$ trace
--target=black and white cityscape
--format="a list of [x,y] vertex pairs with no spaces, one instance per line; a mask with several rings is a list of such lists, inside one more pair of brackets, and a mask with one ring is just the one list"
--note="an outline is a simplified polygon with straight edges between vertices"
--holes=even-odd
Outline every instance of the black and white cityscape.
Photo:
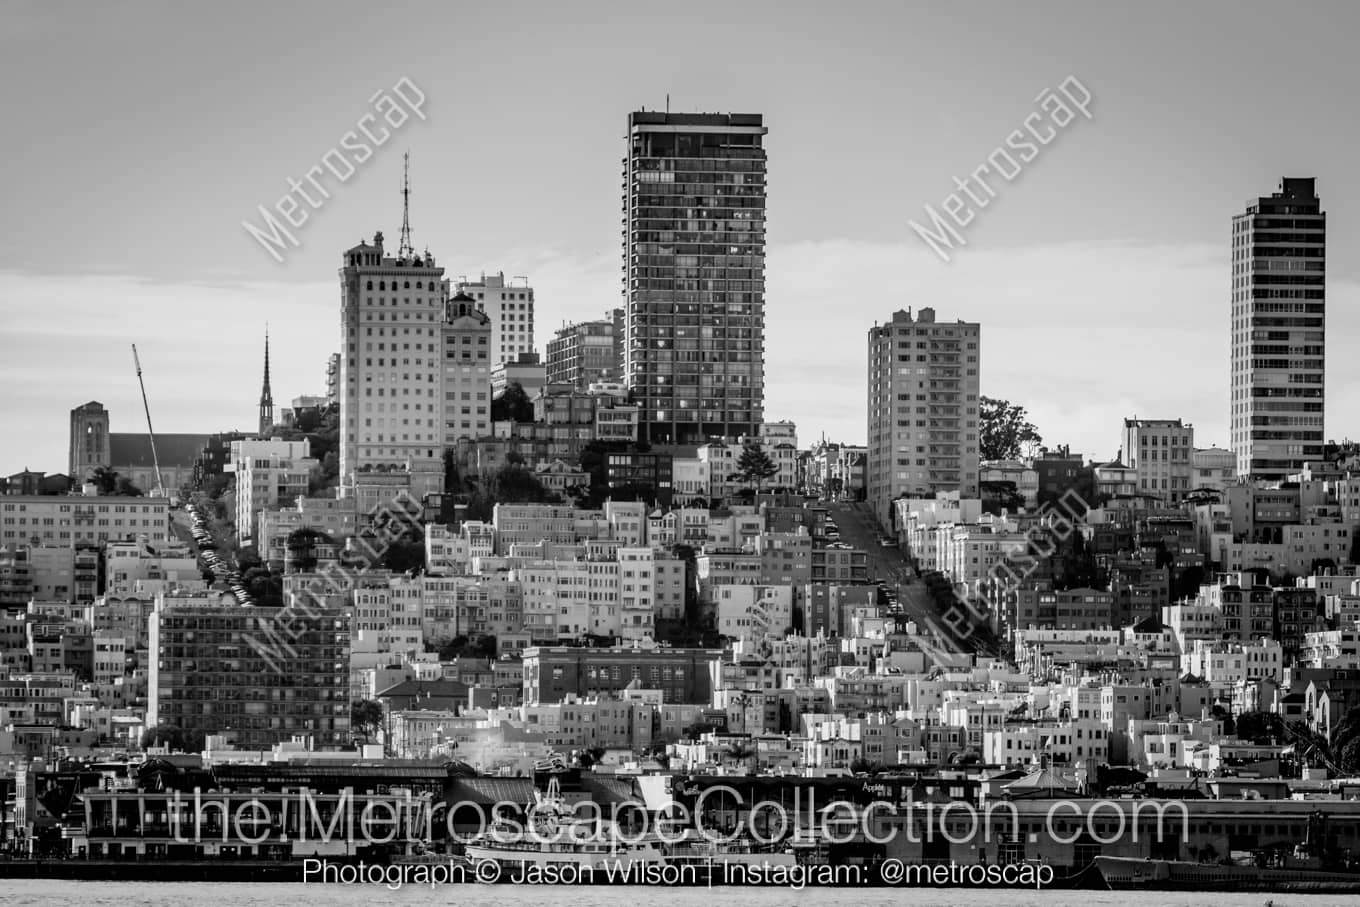
[[774,904],[809,887],[830,906],[893,903],[907,887],[952,904],[1091,904],[1099,891],[1181,892],[1189,905],[1360,894],[1360,440],[1360,179],[1350,158],[1358,10],[1346,5],[1191,4],[696,4],[673,9],[603,4],[61,5],[15,0],[0,38],[0,76],[18,87],[1,247],[0,560],[0,888],[28,904],[77,905],[96,895],[155,905],[261,904],[301,896],[354,905],[398,892],[413,903],[574,904],[582,897],[621,907],[645,888],[688,906],[739,895]]

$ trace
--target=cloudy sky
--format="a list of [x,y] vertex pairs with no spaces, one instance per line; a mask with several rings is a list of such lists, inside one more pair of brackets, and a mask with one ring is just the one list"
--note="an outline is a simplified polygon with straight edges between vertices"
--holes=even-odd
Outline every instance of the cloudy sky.
[[[647,109],[763,112],[769,153],[766,417],[797,421],[801,439],[865,440],[866,329],[902,308],[935,307],[939,317],[983,323],[982,392],[1026,405],[1045,439],[1103,459],[1115,455],[1123,417],[1186,418],[1201,446],[1227,443],[1230,219],[1252,196],[1274,192],[1281,176],[1315,176],[1329,219],[1328,436],[1360,436],[1360,280],[1355,105],[1360,8],[1351,3],[997,3],[395,3],[77,4],[9,1],[0,35],[0,77],[10,88],[0,230],[1,471],[65,471],[69,409],[92,399],[110,408],[114,432],[144,429],[129,343],[138,343],[157,432],[203,432],[254,428],[265,321],[271,326],[275,402],[321,391],[327,354],[338,348],[339,253],[380,229],[396,245],[403,151],[412,155],[412,238],[453,275],[527,275],[536,291],[539,348],[564,321],[594,318],[620,303],[620,163],[627,112]],[[1072,122],[962,231],[967,245],[942,262],[911,229],[1039,106],[1036,97],[1072,74],[1092,92],[1091,119]],[[276,263],[241,225],[281,197],[403,77],[425,93],[425,119],[411,118],[294,232],[301,245]]]

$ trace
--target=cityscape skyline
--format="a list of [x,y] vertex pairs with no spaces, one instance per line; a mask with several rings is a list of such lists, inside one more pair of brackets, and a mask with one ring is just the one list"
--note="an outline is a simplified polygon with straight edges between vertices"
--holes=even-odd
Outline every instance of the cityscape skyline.
[[0,176],[8,231],[0,240],[0,415],[10,426],[0,466],[0,873],[25,901],[73,905],[88,885],[156,883],[158,903],[223,900],[265,883],[480,885],[557,904],[559,883],[685,889],[822,886],[834,901],[908,888],[983,888],[998,905],[1034,900],[1030,889],[1109,891],[1360,893],[1360,302],[1360,175],[1351,162],[1360,6],[1341,0],[1288,7],[1251,0],[1109,6],[1079,0],[688,3],[683,9],[516,0],[485,6],[431,3],[49,4],[11,0],[0,44],[16,140]]
[[[305,83],[326,104],[276,135],[269,151],[222,176],[233,192],[211,192],[212,224],[196,209],[186,230],[147,230],[165,212],[163,195],[141,192],[143,170],[127,166],[118,233],[104,215],[109,187],[79,176],[70,191],[88,192],[94,217],[53,230],[32,186],[64,157],[26,160],[7,177],[18,224],[62,238],[61,255],[12,235],[0,264],[0,285],[15,305],[5,327],[5,378],[18,385],[57,355],[74,363],[29,393],[7,397],[5,416],[32,429],[8,446],[4,470],[61,468],[69,409],[91,398],[104,402],[118,431],[141,431],[140,400],[126,344],[138,341],[158,431],[247,430],[256,420],[260,330],[270,320],[276,400],[322,391],[333,309],[332,255],[379,227],[396,236],[403,145],[413,149],[413,244],[436,254],[452,275],[527,274],[538,293],[538,351],[563,321],[593,320],[618,304],[617,176],[619,121],[629,109],[661,107],[669,90],[672,109],[760,111],[771,131],[776,197],[767,249],[766,420],[792,419],[807,436],[864,444],[864,416],[841,404],[864,395],[863,331],[892,309],[929,307],[988,327],[990,351],[981,393],[1025,405],[1044,437],[1101,462],[1116,455],[1122,418],[1180,418],[1197,426],[1196,445],[1228,447],[1228,221],[1246,199],[1269,193],[1282,176],[1314,177],[1330,211],[1332,326],[1327,439],[1354,433],[1345,418],[1360,403],[1360,368],[1336,353],[1360,325],[1355,267],[1344,253],[1357,239],[1347,215],[1360,201],[1332,147],[1345,147],[1343,126],[1319,116],[1345,79],[1319,77],[1317,93],[1297,102],[1305,130],[1246,141],[1216,110],[1241,91],[1279,97],[1267,82],[1226,83],[1212,67],[1197,74],[1204,122],[1190,121],[1190,103],[1165,106],[1164,121],[1147,118],[1168,82],[1192,63],[1190,46],[1213,16],[1197,9],[1167,47],[1167,71],[1136,85],[1126,67],[1100,62],[1100,22],[1077,14],[1062,20],[1065,37],[1084,36],[1071,67],[1095,95],[1093,121],[1056,144],[976,225],[946,265],[907,226],[923,204],[937,202],[941,175],[964,171],[1031,102],[1032,93],[1062,76],[1034,60],[1008,61],[1013,91],[996,96],[997,66],[958,84],[948,99],[913,93],[901,101],[930,125],[902,144],[902,124],[879,117],[886,139],[850,157],[830,142],[810,142],[809,128],[837,126],[885,97],[877,91],[844,92],[850,79],[901,74],[879,62],[847,67],[830,90],[816,89],[763,51],[756,56],[772,70],[752,87],[715,86],[713,76],[691,79],[692,91],[667,74],[590,96],[589,107],[571,112],[574,137],[561,167],[539,165],[509,194],[448,166],[439,148],[444,133],[530,88],[519,78],[481,98],[415,67],[408,75],[429,97],[429,121],[411,125],[307,225],[300,247],[276,265],[239,226],[257,197],[263,201],[337,132],[374,88],[396,81],[384,71]],[[1173,170],[1128,158],[1126,141],[1144,127],[1194,150]],[[853,162],[883,175],[872,206],[859,185],[829,193],[811,188]],[[470,166],[507,174],[525,163],[522,150],[496,157],[462,145]],[[15,36],[38,36],[55,24],[36,6],[18,19]],[[205,419],[197,394],[205,386],[240,386]],[[555,196],[537,182],[576,168],[584,177]],[[16,46],[8,61],[48,72],[50,65]],[[20,106],[39,127],[60,125],[25,98]],[[1270,32],[1273,13],[1242,23],[1244,33]],[[516,119],[500,117],[496,135],[527,135]],[[186,340],[214,336],[220,360]],[[772,87],[777,74],[801,101],[794,106]],[[217,131],[235,124],[236,107],[221,107]],[[836,316],[822,331],[806,327],[830,310]],[[1314,31],[1325,47],[1344,27]],[[109,153],[121,162],[130,147],[123,141]],[[1350,10],[1322,9],[1338,24]],[[223,22],[229,46],[242,31]],[[1159,362],[1156,380],[1146,381],[1149,360]],[[794,15],[841,30],[804,10]],[[1035,26],[1013,21],[1020,34],[1034,35]],[[146,312],[146,321],[129,323],[128,311]],[[885,24],[900,19],[876,8]]]

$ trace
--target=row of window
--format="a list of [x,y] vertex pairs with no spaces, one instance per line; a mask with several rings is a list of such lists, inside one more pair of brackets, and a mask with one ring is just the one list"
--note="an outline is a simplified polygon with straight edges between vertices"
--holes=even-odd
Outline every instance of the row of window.
[[[161,511],[163,507],[151,505],[137,505],[76,505],[84,512],[110,513],[108,512],[121,513],[127,512],[134,513],[149,513]],[[26,512],[28,508],[27,504],[4,503],[3,510],[7,512]],[[71,513],[72,504],[59,504],[56,508],[59,513]],[[45,503],[43,504],[34,504],[35,508],[50,510],[52,505]]]

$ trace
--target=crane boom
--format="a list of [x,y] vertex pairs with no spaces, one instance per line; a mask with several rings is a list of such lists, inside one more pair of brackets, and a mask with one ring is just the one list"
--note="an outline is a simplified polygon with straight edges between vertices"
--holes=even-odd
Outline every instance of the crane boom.
[[149,405],[146,393],[140,363],[135,344],[132,344],[132,348],[136,370],[144,406],[148,427],[148,433],[156,479],[156,487],[153,491],[153,496],[163,497],[166,493],[156,450],[154,434],[152,427]]

